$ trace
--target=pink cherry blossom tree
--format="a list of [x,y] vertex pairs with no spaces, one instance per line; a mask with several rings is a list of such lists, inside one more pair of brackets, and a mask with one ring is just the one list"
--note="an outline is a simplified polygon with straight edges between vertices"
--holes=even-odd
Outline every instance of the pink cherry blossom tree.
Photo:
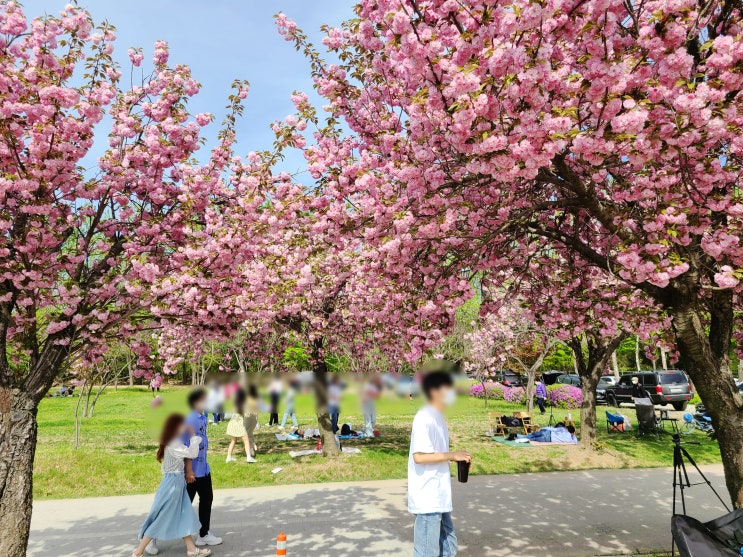
[[[67,6],[59,16],[28,20],[16,1],[0,5],[0,130],[0,368],[0,532],[0,555],[25,555],[31,514],[33,460],[37,436],[36,408],[58,374],[74,356],[82,355],[89,365],[99,363],[111,335],[133,338],[155,300],[150,286],[160,276],[175,270],[169,254],[200,228],[205,213],[226,194],[219,176],[225,165],[221,144],[203,167],[193,162],[201,140],[200,128],[212,121],[210,114],[189,115],[186,102],[200,90],[186,65],[169,65],[167,44],[156,42],[151,70],[142,70],[143,52],[130,50],[131,75],[121,80],[122,72],[111,57],[116,30],[107,23],[95,26],[88,13],[75,6]],[[133,342],[131,347],[143,365],[148,360],[146,343]],[[229,121],[221,138],[223,144],[231,141]]]
[[[330,351],[361,359],[368,352],[382,350],[393,365],[405,358],[414,361],[428,348],[439,342],[443,332],[452,322],[458,300],[432,282],[412,277],[420,269],[385,270],[376,251],[369,251],[355,233],[344,233],[359,227],[345,199],[329,197],[321,186],[309,187],[294,183],[291,176],[272,170],[283,149],[303,146],[302,138],[294,132],[307,126],[307,120],[290,115],[286,122],[274,124],[276,151],[250,154],[244,158],[232,154],[228,178],[234,198],[217,212],[205,216],[203,234],[194,235],[170,256],[179,271],[162,277],[155,290],[161,302],[154,310],[166,327],[206,330],[245,342],[239,350],[280,361],[286,346],[298,342],[309,355],[314,375],[316,410],[325,455],[338,452],[329,416],[327,398],[328,370],[326,358]],[[298,94],[294,100],[303,111],[307,98]],[[460,290],[470,290],[465,278],[459,280]],[[168,335],[177,347],[181,342],[179,335]],[[266,338],[283,340],[268,345]],[[177,349],[163,352],[177,354]]]
[[515,371],[527,379],[525,389],[527,411],[532,412],[534,402],[533,398],[536,375],[547,355],[558,341],[552,330],[540,326],[526,302],[518,297],[502,291],[497,301],[484,304],[485,312],[481,315],[478,327],[467,336],[471,344],[466,367],[483,379],[494,375],[496,371],[515,366]]
[[279,29],[309,57],[319,93],[326,98],[332,121],[340,121],[309,154],[310,168],[315,174],[347,177],[330,185],[335,194],[353,199],[359,212],[370,219],[365,241],[383,246],[405,239],[406,250],[430,268],[483,268],[529,257],[510,242],[523,237],[543,250],[560,250],[648,297],[670,317],[679,355],[715,422],[729,492],[736,506],[743,506],[743,403],[730,371],[729,358],[740,296],[743,256],[740,245],[742,205],[739,194],[743,78],[738,70],[743,55],[740,5],[719,0],[622,2],[558,0],[542,4],[521,0],[504,5],[488,2],[361,0],[356,18],[340,28],[328,28],[324,42],[334,60],[325,62],[291,21],[281,16]]

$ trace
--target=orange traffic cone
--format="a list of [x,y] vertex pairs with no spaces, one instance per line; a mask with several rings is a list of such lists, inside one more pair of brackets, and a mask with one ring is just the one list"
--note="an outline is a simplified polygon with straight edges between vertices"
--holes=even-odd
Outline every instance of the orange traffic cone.
[[277,539],[276,556],[287,556],[286,546],[286,542],[287,538],[285,533],[281,532],[278,536]]

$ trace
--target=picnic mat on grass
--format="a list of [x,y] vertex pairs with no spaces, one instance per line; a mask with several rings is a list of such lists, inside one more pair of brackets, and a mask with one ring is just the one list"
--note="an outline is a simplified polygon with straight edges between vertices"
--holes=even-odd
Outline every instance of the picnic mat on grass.
[[493,437],[492,439],[498,443],[512,447],[520,447],[518,448],[527,447],[552,446],[563,445],[576,445],[576,443],[558,442],[536,442],[538,441],[521,442],[511,441],[505,438],[499,437]]
[[[290,451],[289,454],[291,458],[295,458],[303,456],[314,455],[321,455],[323,451],[319,451],[315,449],[307,449],[309,450]],[[357,454],[361,453],[361,450],[355,447],[343,447],[341,451],[345,454]]]
[[509,440],[505,438],[499,437],[494,437],[492,438],[495,442],[512,447],[522,448],[525,447],[531,447],[536,446],[531,444],[531,442],[518,442]]

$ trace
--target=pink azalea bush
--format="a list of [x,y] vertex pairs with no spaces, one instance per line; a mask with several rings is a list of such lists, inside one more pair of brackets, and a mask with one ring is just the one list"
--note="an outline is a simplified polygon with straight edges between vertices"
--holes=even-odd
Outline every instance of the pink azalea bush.
[[503,387],[504,395],[504,401],[522,404],[526,401],[525,389],[522,387]]
[[[489,381],[484,383],[477,383],[472,385],[470,389],[470,396],[478,399],[501,400],[521,404],[525,404],[525,391],[523,387],[508,387],[496,382]],[[576,409],[581,407],[582,399],[581,389],[570,385],[552,385],[547,388],[547,400],[549,404],[554,404],[555,407],[565,409]]]
[[470,396],[483,399],[485,398],[493,400],[503,400],[508,402],[525,403],[525,392],[523,387],[508,387],[497,382],[489,381],[484,383],[478,383],[471,386],[470,391]]
[[502,384],[491,381],[486,381],[488,382],[473,384],[470,390],[470,396],[477,398],[484,399],[484,398],[496,400],[504,400],[504,388]]
[[547,388],[547,401],[556,407],[566,409],[576,409],[581,407],[582,401],[582,393],[580,388],[570,385],[552,385]]

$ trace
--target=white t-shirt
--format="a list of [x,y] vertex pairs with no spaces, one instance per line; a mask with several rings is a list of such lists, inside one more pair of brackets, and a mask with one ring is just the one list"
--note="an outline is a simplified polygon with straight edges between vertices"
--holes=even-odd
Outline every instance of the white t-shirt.
[[449,436],[446,423],[442,414],[430,406],[425,406],[416,415],[413,421],[408,468],[408,511],[413,514],[443,513],[452,511],[451,477],[449,463],[445,462],[434,464],[416,464],[413,457],[414,453],[444,453],[449,452]]
[[340,385],[336,384],[330,384],[327,391],[328,400],[329,404],[339,406],[341,401],[341,396],[342,394]]

